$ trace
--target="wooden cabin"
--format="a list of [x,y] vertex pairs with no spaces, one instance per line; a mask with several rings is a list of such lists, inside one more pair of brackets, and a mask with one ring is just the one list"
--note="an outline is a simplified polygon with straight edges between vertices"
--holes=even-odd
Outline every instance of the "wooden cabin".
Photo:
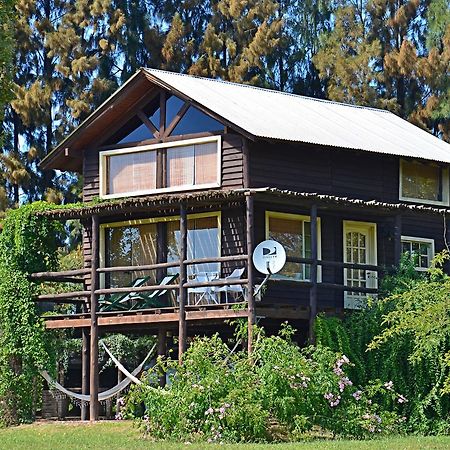
[[[46,213],[59,220],[80,219],[84,227],[83,244],[85,268],[67,273],[34,275],[38,279],[63,279],[79,277],[81,291],[43,297],[39,300],[77,303],[77,314],[47,317],[46,328],[75,328],[83,333],[83,389],[95,400],[98,390],[97,358],[98,335],[107,332],[134,332],[158,334],[159,353],[164,354],[167,336],[178,336],[180,356],[190,336],[218,331],[225,336],[233,332],[227,321],[244,317],[275,332],[286,319],[298,330],[298,340],[313,339],[312,323],[318,312],[341,315],[345,310],[362,307],[369,295],[375,296],[382,276],[398,264],[403,251],[413,257],[418,271],[427,270],[435,253],[447,247],[446,215],[449,210],[449,179],[450,145],[386,111],[331,102],[249,86],[149,69],[141,69],[42,161],[43,168],[82,173],[84,208],[56,210]],[[263,278],[254,268],[250,259],[255,245],[268,238],[281,242],[289,259],[282,271],[272,276],[263,290],[254,295]],[[87,348],[90,339],[90,388],[87,379]],[[96,402],[91,401],[91,417],[97,418]]]

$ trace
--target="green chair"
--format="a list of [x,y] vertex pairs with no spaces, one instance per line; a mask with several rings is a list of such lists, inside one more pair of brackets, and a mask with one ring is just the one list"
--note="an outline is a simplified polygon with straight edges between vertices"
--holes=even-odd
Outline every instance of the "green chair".
[[[161,289],[146,293],[142,292],[134,294],[131,299],[137,302],[131,306],[130,310],[164,307],[169,306],[168,302],[163,300],[161,297],[167,292],[167,289]],[[173,275],[169,275],[163,278],[159,284],[161,286],[168,285],[172,283],[179,275],[178,273]]]
[[131,306],[127,304],[134,298],[132,297],[137,294],[131,289],[142,286],[150,279],[150,276],[146,276],[144,277],[137,278],[128,286],[130,289],[130,291],[126,293],[122,293],[112,294],[108,297],[109,296],[101,296],[99,299],[99,311],[103,312],[115,310],[128,310]]

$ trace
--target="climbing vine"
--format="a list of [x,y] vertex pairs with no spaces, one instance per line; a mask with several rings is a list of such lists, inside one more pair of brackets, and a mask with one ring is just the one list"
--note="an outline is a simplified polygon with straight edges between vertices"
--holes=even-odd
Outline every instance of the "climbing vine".
[[44,331],[44,326],[33,300],[37,287],[29,280],[28,275],[33,272],[56,270],[58,262],[57,249],[58,245],[57,236],[62,231],[59,224],[43,216],[36,215],[36,212],[49,208],[45,202],[37,202],[8,212],[2,224],[2,231],[0,235],[0,425],[10,425],[32,420],[39,395],[41,384],[39,368],[53,366]]

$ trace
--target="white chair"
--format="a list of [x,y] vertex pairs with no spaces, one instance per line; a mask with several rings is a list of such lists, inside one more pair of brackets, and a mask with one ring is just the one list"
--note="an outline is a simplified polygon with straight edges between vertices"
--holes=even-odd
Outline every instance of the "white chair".
[[[194,299],[194,305],[198,305],[202,300],[206,300],[207,303],[218,303],[216,292],[213,286],[205,286],[204,287],[188,288],[188,296],[193,293]],[[194,273],[194,278],[190,281],[201,283],[206,283],[218,278],[218,272],[200,272],[195,274]],[[195,297],[198,295],[198,298]]]
[[[240,295],[244,296],[244,290],[242,285],[236,284],[231,285],[227,285],[216,288],[215,292],[225,292],[226,302],[228,304],[228,293],[236,294],[238,298]],[[225,281],[232,281],[241,279],[242,275],[246,268],[235,268],[229,276],[225,277]]]

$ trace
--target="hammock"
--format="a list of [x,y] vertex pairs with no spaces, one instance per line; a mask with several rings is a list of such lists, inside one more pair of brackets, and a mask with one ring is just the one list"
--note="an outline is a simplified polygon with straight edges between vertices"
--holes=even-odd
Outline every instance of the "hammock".
[[[142,370],[146,362],[153,352],[156,346],[154,345],[140,365],[131,373],[129,372],[121,365],[124,370],[120,369],[127,377],[119,383],[106,391],[99,393],[98,398],[99,401],[104,401],[116,396],[116,395],[129,386],[132,381],[137,382],[138,384],[142,383],[136,377]],[[47,371],[40,371],[41,374],[51,387],[57,389],[68,397],[87,403],[91,400],[89,395],[75,393],[67,389],[59,383],[51,378]],[[111,357],[111,354],[103,342],[101,343]],[[113,362],[121,364],[113,356]]]

